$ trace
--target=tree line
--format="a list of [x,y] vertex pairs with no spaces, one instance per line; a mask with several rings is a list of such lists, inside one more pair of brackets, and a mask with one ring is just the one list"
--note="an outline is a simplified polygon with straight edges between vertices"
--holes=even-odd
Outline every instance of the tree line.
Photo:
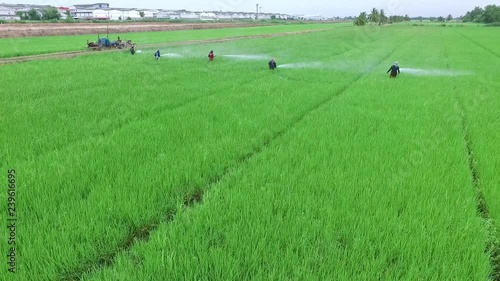
[[368,23],[372,23],[380,25],[388,23],[396,23],[406,21],[410,21],[410,19],[408,15],[402,16],[386,16],[384,9],[380,9],[380,12],[377,8],[373,8],[369,15],[365,12],[361,12],[359,16],[355,18],[354,24],[358,26],[360,26],[364,25]]
[[[26,12],[24,11],[15,12],[20,18],[22,20],[60,20],[61,18],[61,13],[54,7],[49,7],[51,8],[44,9],[40,11],[33,8]],[[66,16],[66,20],[73,20],[69,11],[65,11]],[[145,15],[144,11],[139,11],[139,16],[143,19]],[[131,18],[127,16],[126,20],[131,20]],[[119,20],[122,20],[122,17],[120,15]]]
[[[500,6],[492,5],[488,5],[483,8],[479,7],[475,7],[472,11],[468,11],[465,16],[458,18],[465,22],[490,23],[500,23]],[[387,17],[383,9],[379,10],[373,8],[369,14],[365,12],[361,12],[358,17],[355,18],[354,24],[360,26],[372,23],[380,25],[388,23],[395,23],[412,20],[407,15],[403,16],[391,16]],[[436,18],[430,18],[431,21],[435,21],[442,22],[454,20],[453,19],[452,15],[448,15],[446,18],[441,16]],[[419,17],[421,21],[423,17]]]
[[492,5],[488,5],[484,8],[478,7],[477,6],[472,10],[467,12],[465,16],[463,16],[462,21],[466,22],[489,23],[496,23],[500,22],[500,6]]
[[46,9],[41,10],[41,12],[33,8],[26,12],[16,12],[16,13],[20,18],[22,20],[50,20],[54,19],[58,20],[62,17],[58,10],[54,7],[51,7]]

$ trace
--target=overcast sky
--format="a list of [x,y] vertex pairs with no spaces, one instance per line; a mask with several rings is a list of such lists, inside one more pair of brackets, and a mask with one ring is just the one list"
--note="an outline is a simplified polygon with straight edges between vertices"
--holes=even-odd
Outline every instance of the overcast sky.
[[[468,11],[477,6],[483,7],[490,4],[500,5],[500,0],[346,0],[235,0],[143,0],[139,1],[135,0],[111,0],[102,2],[109,3],[110,7],[123,8],[139,8],[184,9],[193,11],[197,11],[201,10],[206,11],[237,11],[252,12],[256,10],[256,4],[260,4],[262,13],[267,12],[294,14],[315,15],[328,16],[356,16],[363,11],[369,12],[374,6],[378,9],[384,9],[387,15],[403,15],[407,14],[412,17],[419,16],[446,16],[449,14],[456,17],[463,15]],[[27,1],[19,0],[0,0],[0,2],[9,3],[42,4],[57,6],[68,6],[76,4],[96,3],[97,1],[81,0],[31,0]]]

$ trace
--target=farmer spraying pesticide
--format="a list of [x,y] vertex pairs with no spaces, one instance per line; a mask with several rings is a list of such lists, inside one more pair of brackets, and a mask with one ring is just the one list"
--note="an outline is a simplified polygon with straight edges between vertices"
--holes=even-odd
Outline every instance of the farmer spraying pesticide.
[[270,62],[269,60],[268,66],[269,64],[269,69],[273,70],[277,67],[274,56],[271,60]]
[[400,70],[397,60],[389,69],[386,73],[392,72],[390,74],[390,78],[396,78],[399,73],[400,75]]
[[155,60],[159,60],[161,56],[160,54],[160,50],[157,50],[154,55],[155,56]]
[[213,61],[213,60],[215,56],[213,52],[213,50],[211,50],[208,55],[208,57],[209,61]]
[[131,46],[130,51],[131,54],[134,55],[136,51],[135,50],[135,44]]

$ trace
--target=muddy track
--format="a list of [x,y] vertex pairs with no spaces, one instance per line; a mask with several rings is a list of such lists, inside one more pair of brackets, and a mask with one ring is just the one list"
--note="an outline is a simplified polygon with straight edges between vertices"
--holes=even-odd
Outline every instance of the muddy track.
[[[218,39],[198,40],[183,41],[177,42],[160,43],[137,45],[137,47],[146,49],[150,48],[163,47],[186,45],[209,43],[215,43],[226,42],[244,39],[259,38],[265,38],[301,34],[324,31],[329,29],[318,29],[316,30],[308,30],[304,31],[288,32],[269,34],[245,36],[231,37]],[[129,50],[119,49],[114,49],[102,51],[94,51],[86,49],[85,50],[65,52],[54,53],[35,55],[6,58],[0,58],[0,65],[3,64],[16,63],[36,60],[53,59],[62,59],[75,57],[80,55],[107,52],[123,52]]]

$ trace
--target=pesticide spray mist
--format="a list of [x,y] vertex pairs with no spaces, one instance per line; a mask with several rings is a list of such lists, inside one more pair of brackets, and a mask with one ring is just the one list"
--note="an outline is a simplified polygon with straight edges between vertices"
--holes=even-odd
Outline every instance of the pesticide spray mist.
[[248,60],[263,60],[270,59],[270,56],[268,55],[261,54],[243,55],[234,55],[228,54],[230,55],[223,55],[221,56],[233,59]]
[[366,63],[362,64],[361,63],[340,61],[338,62],[328,62],[315,61],[311,62],[304,62],[296,63],[282,64],[277,66],[278,68],[293,69],[316,69],[336,71],[351,72],[364,72],[369,71],[372,67],[367,67]]
[[406,68],[400,68],[401,73],[418,76],[456,76],[471,75],[474,73],[470,71],[459,70],[437,69],[428,69]]
[[[346,62],[342,62],[328,63],[317,61],[311,62],[294,63],[278,65],[277,68],[298,69],[320,69],[341,71],[352,72],[357,72],[364,73],[372,71],[376,64],[377,63]],[[474,73],[470,71],[459,70],[439,69],[429,69],[407,68],[400,68],[402,74],[405,74],[419,76],[456,76],[473,75]]]
[[316,69],[324,68],[328,68],[328,65],[324,63],[320,62],[311,62],[307,63],[294,63],[278,65],[277,67],[280,68],[318,68]]
[[165,53],[167,54],[163,54],[160,56],[165,57],[175,58],[179,58],[184,57],[180,54],[176,53]]

